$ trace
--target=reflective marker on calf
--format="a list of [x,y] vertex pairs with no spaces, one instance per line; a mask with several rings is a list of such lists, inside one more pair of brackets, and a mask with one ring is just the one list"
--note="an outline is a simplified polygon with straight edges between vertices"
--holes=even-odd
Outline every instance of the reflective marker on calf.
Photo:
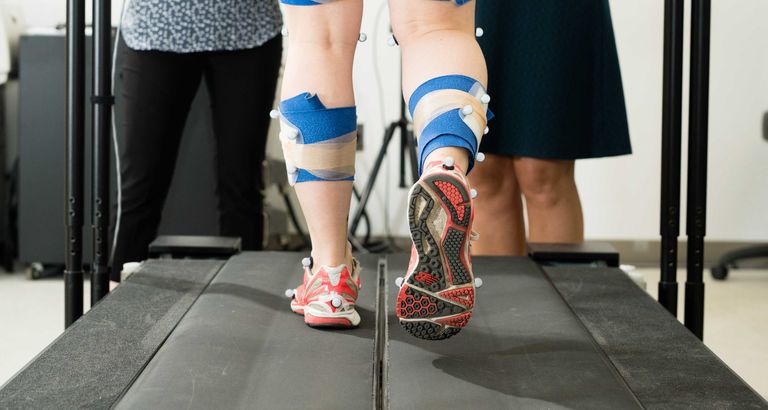
[[479,162],[484,162],[486,157],[484,153],[480,152],[478,152],[476,156],[476,160]]

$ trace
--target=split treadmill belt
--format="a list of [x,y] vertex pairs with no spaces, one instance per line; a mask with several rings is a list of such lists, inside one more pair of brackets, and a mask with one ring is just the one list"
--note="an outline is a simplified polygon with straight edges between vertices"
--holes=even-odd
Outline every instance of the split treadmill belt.
[[245,253],[232,257],[199,298],[142,373],[117,405],[117,409],[250,409],[254,408],[321,409],[337,408],[341,399],[346,408],[373,409],[372,397],[376,291],[377,257],[361,258],[367,280],[363,284],[358,308],[362,321],[360,328],[349,330],[312,330],[305,325],[302,317],[291,312],[284,290],[298,286],[302,280],[301,255],[293,253]]
[[572,408],[595,409],[630,409],[641,408],[637,400],[584,327],[535,263],[526,258],[474,258],[474,273],[485,281],[476,296],[477,302],[469,326],[450,339],[439,342],[419,340],[405,333],[394,314],[393,305],[398,290],[393,284],[396,277],[403,275],[408,261],[403,257],[389,257],[387,281],[390,285],[387,294],[389,333],[387,357],[389,361],[387,381],[389,406],[394,409],[438,409],[453,408],[492,409],[553,409]]
[[[394,277],[402,274],[408,261],[403,257],[389,257],[389,273],[379,273],[376,257],[363,258],[363,286],[360,299],[361,328],[343,331],[310,330],[299,316],[291,313],[283,291],[301,282],[300,255],[283,253],[244,253],[231,258],[205,290],[115,407],[164,409],[187,408],[304,408],[351,408],[434,409],[457,408],[591,408],[640,408],[637,401],[583,326],[537,266],[527,259],[477,258],[474,268],[485,280],[471,325],[453,338],[439,342],[422,341],[404,333],[391,312],[395,296]],[[376,303],[389,313],[389,319],[377,322]],[[378,301],[379,292],[390,300]]]

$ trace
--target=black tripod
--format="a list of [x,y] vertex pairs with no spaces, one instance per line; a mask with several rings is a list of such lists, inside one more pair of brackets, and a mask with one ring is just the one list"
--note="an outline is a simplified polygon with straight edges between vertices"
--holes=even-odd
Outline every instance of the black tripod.
[[409,122],[406,116],[406,108],[404,100],[401,99],[401,114],[399,120],[394,122],[390,123],[385,132],[383,140],[372,169],[369,178],[361,195],[353,216],[349,231],[349,236],[354,237],[358,229],[361,220],[366,213],[366,207],[382,165],[384,159],[387,153],[389,145],[394,136],[395,132],[399,129],[400,141],[400,174],[399,187],[406,188],[405,173],[406,152],[408,153],[413,183],[418,179],[418,160],[416,152],[415,138],[412,131],[409,127]]

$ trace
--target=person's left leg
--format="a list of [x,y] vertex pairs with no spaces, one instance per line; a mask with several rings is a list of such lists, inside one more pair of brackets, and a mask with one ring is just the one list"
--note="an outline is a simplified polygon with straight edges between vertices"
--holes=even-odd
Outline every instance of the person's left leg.
[[242,237],[242,247],[247,250],[262,250],[264,225],[263,208],[263,177],[262,173],[266,142],[270,121],[268,113],[273,103],[282,54],[282,37],[278,36],[259,47],[247,50],[227,51],[209,53],[205,69],[205,79],[210,96],[216,145],[217,190],[219,209],[219,227],[221,235]]
[[412,256],[405,278],[399,280],[400,289],[397,300],[396,313],[405,329],[416,337],[433,340],[451,337],[467,324],[474,305],[475,285],[469,253],[469,242],[472,235],[472,199],[477,193],[469,188],[465,175],[474,165],[478,147],[486,129],[488,96],[485,90],[487,74],[484,58],[475,37],[474,12],[475,3],[464,0],[440,1],[416,0],[390,0],[391,17],[394,34],[401,47],[403,56],[403,93],[414,122],[414,130],[419,146],[419,170],[422,176],[409,193],[408,221],[413,243]]
[[575,161],[546,160],[529,158],[515,158],[515,170],[520,187],[524,196],[528,215],[529,229],[529,241],[543,243],[580,243],[584,240],[582,208],[575,180]]

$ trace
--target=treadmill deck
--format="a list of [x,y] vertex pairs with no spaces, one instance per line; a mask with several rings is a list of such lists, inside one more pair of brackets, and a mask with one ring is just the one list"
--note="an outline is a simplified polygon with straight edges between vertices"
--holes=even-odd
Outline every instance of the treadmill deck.
[[410,336],[399,325],[391,306],[396,297],[395,277],[403,275],[408,260],[405,255],[361,257],[363,281],[359,303],[361,326],[350,330],[315,330],[304,325],[302,317],[292,313],[283,292],[301,283],[301,254],[245,251],[225,261],[177,260],[149,260],[140,270],[70,328],[0,390],[0,408],[140,408],[165,409],[256,408],[317,409],[340,408],[444,409],[448,408],[513,409],[768,408],[767,403],[644,292],[615,268],[543,268],[527,258],[474,258],[474,271],[484,280],[470,325],[446,341],[424,341]]

